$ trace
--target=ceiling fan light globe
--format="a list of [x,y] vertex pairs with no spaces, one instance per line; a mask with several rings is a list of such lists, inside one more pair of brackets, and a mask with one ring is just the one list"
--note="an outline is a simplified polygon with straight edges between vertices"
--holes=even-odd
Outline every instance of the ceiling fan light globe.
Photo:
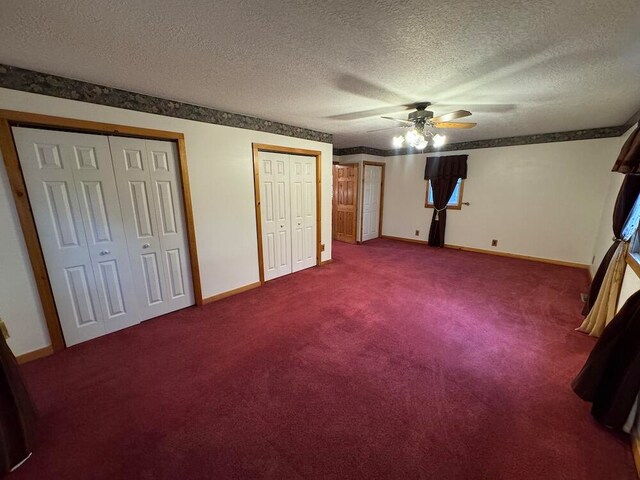
[[416,143],[415,148],[422,150],[428,146],[428,142],[423,136],[422,139]]
[[392,140],[392,144],[394,148],[401,148],[404,143],[404,138],[401,136],[394,136]]
[[446,143],[446,136],[444,135],[437,134],[433,136],[433,147],[438,148],[442,146]]
[[413,146],[418,142],[420,137],[421,137],[417,131],[416,129],[412,129],[407,132],[405,136],[405,140],[408,144]]

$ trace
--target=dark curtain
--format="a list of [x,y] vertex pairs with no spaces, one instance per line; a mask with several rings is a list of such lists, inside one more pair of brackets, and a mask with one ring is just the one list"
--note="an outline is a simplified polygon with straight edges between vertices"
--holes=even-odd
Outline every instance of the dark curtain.
[[431,182],[434,208],[428,239],[429,246],[442,247],[445,242],[446,216],[446,207],[459,179],[465,179],[467,176],[467,155],[458,155],[456,156],[432,157],[427,157],[425,171],[425,179]]
[[584,400],[593,403],[592,412],[595,419],[606,426],[620,430],[625,423],[636,399],[640,388],[640,290],[631,296],[605,329],[588,358],[581,371],[572,383],[573,391]]
[[626,141],[622,148],[618,158],[613,167],[612,171],[625,174],[640,174],[640,123],[639,125]]
[[15,466],[27,457],[32,450],[35,421],[35,410],[20,376],[19,368],[16,360],[6,342],[3,336],[0,332],[0,475],[8,472]]
[[596,300],[604,278],[612,257],[621,239],[624,226],[637,198],[640,193],[640,175],[625,175],[624,179],[616,200],[613,213],[613,233],[615,240],[605,255],[600,264],[591,284],[588,299],[583,309],[583,315],[587,315],[593,306]]

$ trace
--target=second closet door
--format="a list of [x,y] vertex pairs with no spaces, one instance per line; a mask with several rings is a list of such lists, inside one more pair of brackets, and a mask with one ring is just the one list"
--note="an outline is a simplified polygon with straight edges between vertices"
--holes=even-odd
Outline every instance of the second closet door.
[[267,152],[259,152],[259,171],[261,196],[262,237],[264,264],[264,280],[270,280],[292,272],[291,261],[291,223],[289,155]]
[[269,280],[316,265],[316,211],[316,161],[314,157],[265,152],[259,152],[260,200],[263,254],[264,280]]
[[144,290],[137,295],[141,321],[194,304],[183,208],[179,190],[180,186],[177,168],[177,154],[173,143],[130,138],[109,137],[121,208],[124,221],[134,283]]
[[316,214],[315,157],[291,155],[290,160],[291,211],[292,237],[292,271],[296,272],[316,265]]

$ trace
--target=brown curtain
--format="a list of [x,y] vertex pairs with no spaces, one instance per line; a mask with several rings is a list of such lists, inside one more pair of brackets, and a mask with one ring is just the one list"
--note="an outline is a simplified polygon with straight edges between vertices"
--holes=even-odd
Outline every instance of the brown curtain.
[[467,175],[467,155],[459,155],[455,156],[433,157],[427,157],[425,171],[425,180],[430,181],[433,195],[433,199],[434,209],[428,239],[428,246],[441,247],[445,244],[446,212],[447,204],[454,190],[459,179],[465,179]]
[[626,422],[637,398],[640,387],[640,290],[630,297],[603,332],[582,369],[572,383],[573,390],[582,399],[593,403],[592,414],[602,424],[615,429],[622,429]]
[[8,472],[31,454],[34,434],[35,418],[35,410],[21,378],[19,368],[16,360],[6,342],[3,336],[0,332],[0,475]]
[[618,158],[613,167],[612,171],[625,174],[640,174],[640,123],[624,144]]
[[583,315],[588,315],[596,301],[606,274],[612,259],[617,250],[622,239],[622,232],[636,200],[640,192],[640,175],[625,175],[624,179],[616,200],[613,213],[613,234],[615,239],[612,245],[603,258],[593,279],[590,289],[588,299],[583,310]]

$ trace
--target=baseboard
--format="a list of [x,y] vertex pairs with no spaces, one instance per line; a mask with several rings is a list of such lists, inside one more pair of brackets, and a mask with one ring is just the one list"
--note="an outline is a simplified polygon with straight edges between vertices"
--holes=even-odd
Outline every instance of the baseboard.
[[569,267],[584,269],[589,269],[590,265],[559,260],[533,256],[503,252],[489,250],[455,245],[445,244],[445,248],[455,249],[459,250],[493,255],[526,260]]
[[[590,265],[545,258],[497,251],[449,244],[445,244],[444,248],[455,249],[465,251],[519,259],[539,262],[589,270]],[[427,245],[428,241],[383,235],[382,238]]]
[[333,259],[327,259],[329,260],[325,260],[320,262],[320,266],[323,266],[329,264],[333,262]]
[[218,294],[213,296],[207,297],[203,299],[203,305],[224,299],[231,296],[248,291],[261,286],[261,282],[258,281],[235,289]]
[[402,237],[398,237],[385,235],[381,235],[380,238],[406,242],[426,245],[428,242],[424,240],[406,238]]
[[16,358],[18,363],[21,364],[51,355],[53,352],[53,346],[48,346],[36,350],[19,355]]
[[634,428],[631,433],[631,443],[633,454],[635,464],[636,468],[639,478],[640,478],[640,440],[638,437],[638,432]]

